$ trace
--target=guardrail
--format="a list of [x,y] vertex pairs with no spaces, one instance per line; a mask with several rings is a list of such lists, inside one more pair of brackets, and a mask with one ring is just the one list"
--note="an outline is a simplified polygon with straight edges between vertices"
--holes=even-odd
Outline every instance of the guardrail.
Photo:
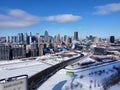
[[29,78],[28,79],[28,90],[35,90],[44,82],[52,75],[58,71],[59,70],[65,67],[66,66],[67,66],[75,62],[80,60],[82,57],[82,60],[84,55],[82,53],[81,56],[70,59],[66,61],[64,61],[58,64],[52,66],[34,75]]

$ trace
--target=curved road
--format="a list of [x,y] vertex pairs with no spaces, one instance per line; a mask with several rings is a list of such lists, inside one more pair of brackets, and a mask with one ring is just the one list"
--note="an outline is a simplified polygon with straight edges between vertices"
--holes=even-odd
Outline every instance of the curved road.
[[85,58],[89,56],[89,54],[85,56],[82,54],[80,56],[70,59],[66,61],[64,61],[58,64],[52,66],[36,74],[28,79],[28,90],[35,90],[44,82],[51,76],[57,72],[59,70],[63,68],[76,62]]

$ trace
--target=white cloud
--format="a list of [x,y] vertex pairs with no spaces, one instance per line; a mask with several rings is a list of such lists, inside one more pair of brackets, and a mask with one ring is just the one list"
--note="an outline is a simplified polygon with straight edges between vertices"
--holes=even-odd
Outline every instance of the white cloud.
[[15,10],[7,10],[7,14],[0,14],[0,28],[18,28],[31,26],[39,22],[39,17],[35,16],[32,15],[22,10],[18,9],[13,9]]
[[28,27],[38,23],[40,20],[43,21],[50,21],[60,23],[66,23],[73,22],[77,21],[83,17],[75,15],[69,14],[63,14],[54,16],[42,17],[34,16],[20,9],[8,9],[10,10],[5,10],[7,11],[3,14],[0,14],[0,28],[17,28]]
[[94,7],[98,10],[95,12],[93,13],[95,14],[103,15],[108,14],[113,12],[117,12],[120,11],[120,3],[113,3],[111,4],[107,4],[102,6],[98,6]]
[[81,16],[78,16],[70,14],[64,14],[60,15],[52,16],[45,17],[45,20],[48,21],[56,22],[61,23],[65,23],[79,21],[77,20],[81,19]]

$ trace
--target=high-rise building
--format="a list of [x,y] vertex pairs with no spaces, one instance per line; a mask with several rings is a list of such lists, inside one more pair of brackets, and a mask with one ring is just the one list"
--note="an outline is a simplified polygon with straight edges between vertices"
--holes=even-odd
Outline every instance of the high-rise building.
[[110,42],[113,43],[115,42],[115,37],[114,36],[110,36]]
[[26,52],[26,46],[23,44],[13,44],[11,45],[12,49],[12,58],[14,59],[25,58],[26,54],[25,56]]
[[48,31],[45,31],[45,35],[44,33],[45,38],[45,42],[48,42]]
[[38,44],[38,48],[39,46],[41,41],[40,36],[40,34],[38,33],[36,33],[36,40]]
[[39,56],[42,56],[43,54],[43,52],[44,44],[40,44],[39,47]]
[[10,45],[6,44],[8,45],[4,44],[0,44],[0,60],[11,60],[12,58],[11,53],[11,49]]
[[6,41],[6,37],[0,37],[0,43],[5,43]]
[[68,41],[67,40],[67,35],[64,35],[64,42]]
[[72,42],[72,38],[70,37],[68,37],[67,42],[67,44],[71,44]]
[[11,35],[10,37],[9,40],[10,38],[10,43],[12,43],[13,42],[12,37]]
[[62,35],[61,37],[61,41],[64,41],[64,39]]
[[39,52],[38,54],[39,49],[38,51],[38,45],[39,44],[33,43],[31,45],[31,56],[33,57],[38,56]]
[[6,42],[9,43],[10,43],[10,36],[6,36]]
[[10,41],[12,44],[13,42],[13,37],[15,36],[11,36]]
[[31,45],[32,41],[32,33],[30,31],[29,35],[30,33],[29,38],[29,42]]
[[17,36],[13,36],[13,43],[16,43],[17,41]]
[[78,40],[78,32],[74,32],[74,40]]
[[57,40],[60,41],[60,34],[57,34]]
[[21,43],[22,44],[24,40],[23,33],[18,33],[17,37],[18,41],[18,43]]
[[29,44],[29,37],[27,33],[24,33],[24,44]]

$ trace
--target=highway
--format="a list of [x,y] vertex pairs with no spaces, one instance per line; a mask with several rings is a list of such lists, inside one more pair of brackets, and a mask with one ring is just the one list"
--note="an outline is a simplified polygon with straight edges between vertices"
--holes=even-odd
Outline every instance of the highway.
[[66,61],[64,61],[58,64],[52,66],[38,73],[33,76],[28,78],[28,90],[36,90],[41,84],[42,86],[42,83],[46,81],[48,78],[54,74],[59,70],[63,68],[76,62],[85,58],[89,56],[91,54],[89,54],[85,56],[82,54],[80,56],[70,59]]

